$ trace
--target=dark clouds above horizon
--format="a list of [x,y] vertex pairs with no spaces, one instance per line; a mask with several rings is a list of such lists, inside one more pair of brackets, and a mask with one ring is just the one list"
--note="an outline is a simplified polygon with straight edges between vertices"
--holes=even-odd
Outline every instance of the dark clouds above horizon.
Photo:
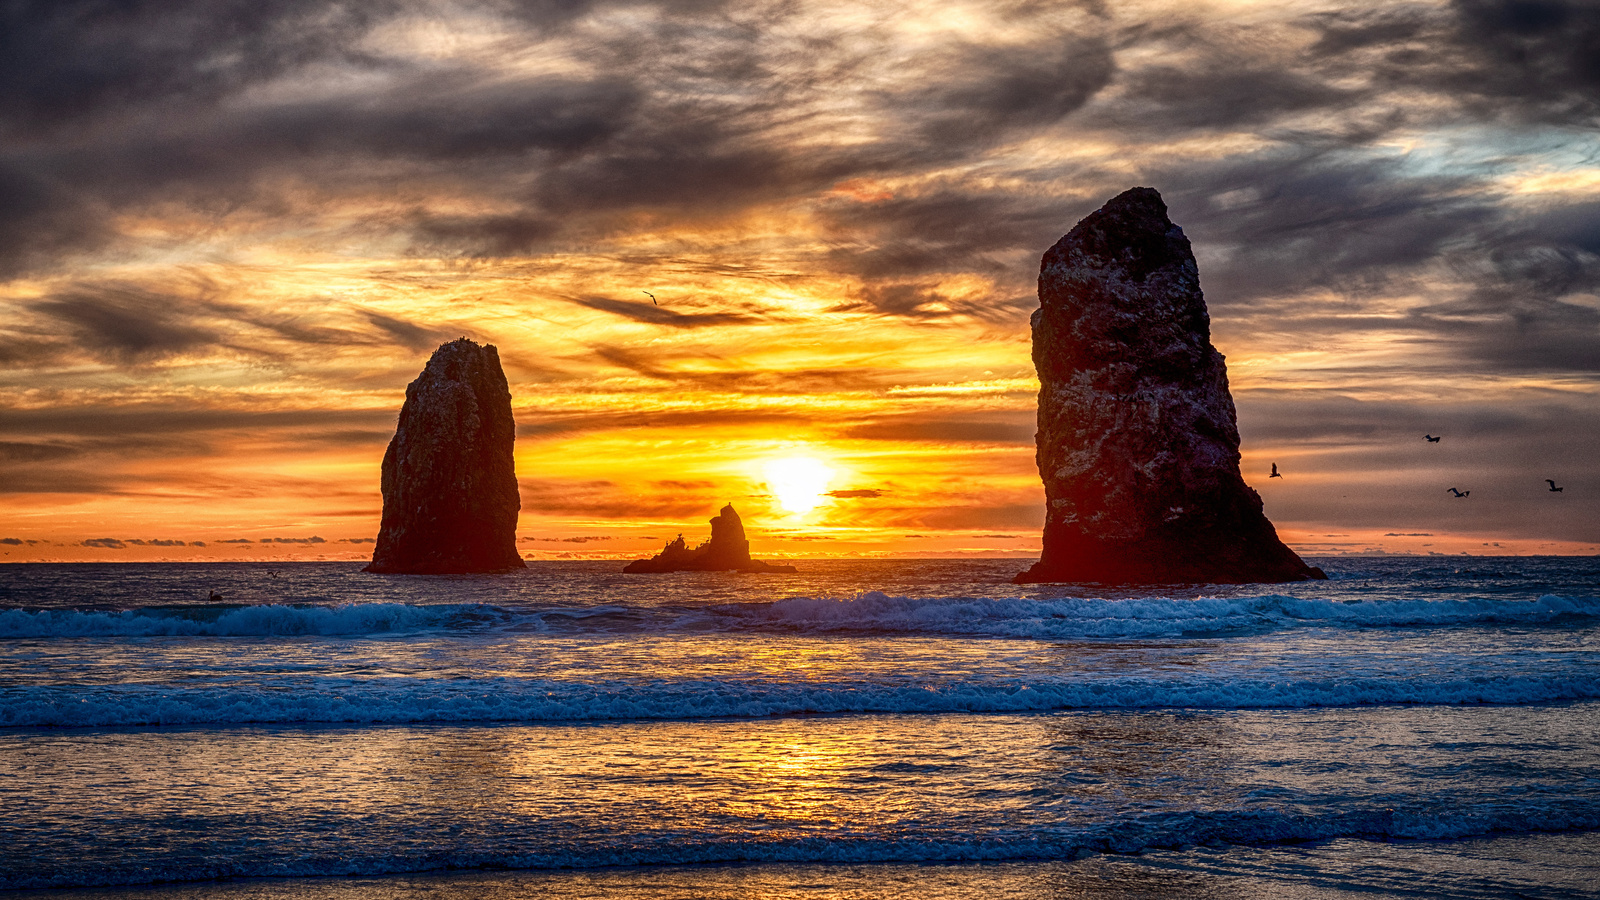
[[[878,396],[915,380],[869,354],[772,363],[772,336],[833,316],[862,328],[939,329],[1022,351],[1039,254],[1080,217],[1130,184],[1156,185],[1195,244],[1218,338],[1232,361],[1317,351],[1346,361],[1235,371],[1242,411],[1261,410],[1257,435],[1298,433],[1270,389],[1298,385],[1307,404],[1367,403],[1316,436],[1413,426],[1449,385],[1477,384],[1484,408],[1526,408],[1525,389],[1590,434],[1600,412],[1600,0],[1235,4],[735,2],[171,0],[160,2],[0,2],[0,390],[0,440],[38,476],[30,490],[110,488],[103,467],[71,467],[103,453],[102,423],[152,410],[150,446],[194,431],[195,415],[244,416],[264,428],[300,428],[284,392],[350,391],[349,409],[405,382],[419,352],[460,334],[498,341],[516,380],[607,396],[671,386],[763,398],[785,391]],[[854,409],[833,434],[1025,443],[1017,407]],[[618,415],[572,399],[552,421],[602,422]],[[1378,399],[1364,394],[1360,365],[1389,391]],[[382,417],[350,412],[368,441]],[[1537,420],[1559,446],[1560,416]]]

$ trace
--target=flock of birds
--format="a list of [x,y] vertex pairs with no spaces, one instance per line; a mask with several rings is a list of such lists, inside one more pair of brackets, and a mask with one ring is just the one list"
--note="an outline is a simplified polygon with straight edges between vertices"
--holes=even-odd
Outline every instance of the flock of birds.
[[[1470,494],[1470,490],[1464,491],[1452,487],[1445,490],[1456,498],[1467,498]],[[1544,479],[1549,486],[1549,492],[1561,492],[1565,489],[1558,485],[1551,479]],[[1275,461],[1271,466],[1271,472],[1268,478],[1283,478]],[[1442,436],[1434,436],[1430,434],[1424,434],[1424,440],[1430,443],[1438,443],[1442,440]]]

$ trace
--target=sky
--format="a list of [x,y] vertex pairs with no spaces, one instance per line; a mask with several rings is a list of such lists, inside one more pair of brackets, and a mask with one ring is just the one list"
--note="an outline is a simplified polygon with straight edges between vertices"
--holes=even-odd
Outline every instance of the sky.
[[355,559],[369,556],[380,518],[379,467],[407,385],[439,343],[464,336],[499,347],[518,419],[519,545],[527,558],[638,558],[680,533],[695,543],[724,502],[740,510],[758,556],[1037,556],[1044,505],[1033,449],[1036,391],[1028,327],[1041,254],[1083,216],[1132,185],[1156,187],[1195,247],[1217,347],[1225,355],[1243,442],[1243,470],[1285,541],[1303,553],[1596,553],[1600,532],[1600,3],[1564,0],[1009,2],[797,0],[381,0],[341,3],[322,0],[6,1],[0,20],[0,560]]

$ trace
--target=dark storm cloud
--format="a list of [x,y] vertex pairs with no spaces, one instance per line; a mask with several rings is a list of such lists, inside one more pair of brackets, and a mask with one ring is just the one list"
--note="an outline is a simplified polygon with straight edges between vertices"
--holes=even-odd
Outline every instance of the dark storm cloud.
[[819,219],[836,244],[829,260],[836,268],[876,280],[940,273],[982,271],[1002,275],[1014,270],[1015,260],[1001,256],[1035,248],[1039,255],[1076,221],[1061,203],[1007,193],[948,190],[869,203],[836,200],[819,209]]
[[[1240,126],[1270,124],[1286,113],[1344,108],[1361,97],[1349,89],[1334,87],[1316,73],[1296,71],[1279,59],[1260,58],[1260,51],[1237,40],[1205,39],[1200,33],[1176,30],[1185,37],[1184,63],[1147,66],[1128,74],[1124,84],[1127,100],[1118,113],[1119,121],[1140,128],[1139,118],[1156,128],[1231,128]],[[1169,41],[1174,33],[1164,35]]]
[[1420,7],[1328,13],[1308,21],[1321,33],[1312,51],[1335,73],[1360,71],[1380,90],[1414,87],[1444,92],[1483,116],[1592,126],[1600,114],[1600,4],[1590,0],[1454,0],[1447,9],[1431,10]]
[[419,216],[415,229],[415,238],[419,247],[479,258],[515,257],[532,255],[536,249],[549,245],[559,231],[559,224],[532,214],[467,217]]
[[1096,38],[1055,34],[1028,46],[965,47],[930,61],[930,76],[918,103],[908,107],[923,117],[922,128],[929,139],[944,144],[974,144],[993,139],[1000,130],[1011,127],[1044,128],[1078,109],[1109,83],[1116,68],[1111,50]]
[[1167,173],[1165,195],[1172,215],[1194,242],[1228,249],[1221,265],[1202,265],[1202,281],[1209,303],[1222,304],[1295,294],[1314,288],[1360,292],[1399,277],[1416,276],[1418,267],[1440,258],[1447,248],[1483,235],[1501,216],[1481,184],[1462,176],[1422,175],[1408,173],[1406,159],[1327,149],[1289,149],[1232,157],[1212,165],[1188,166]]
[[0,10],[0,81],[9,87],[0,94],[0,116],[27,129],[48,129],[98,116],[122,116],[148,109],[212,100],[271,77],[320,60],[366,61],[349,49],[373,23],[399,7],[389,2],[329,3],[312,0],[162,0],[158,2],[115,2],[111,0],[14,0]]
[[[610,137],[625,125],[640,97],[632,83],[608,77],[585,81],[554,77],[509,81],[470,71],[417,75],[398,80],[394,87],[378,96],[348,97],[274,107],[211,136],[207,147],[195,147],[196,152],[210,151],[219,136],[228,146],[222,149],[253,155],[251,162],[337,155],[455,163],[547,151],[563,155],[578,152]],[[214,159],[214,164],[227,165],[232,159]]]

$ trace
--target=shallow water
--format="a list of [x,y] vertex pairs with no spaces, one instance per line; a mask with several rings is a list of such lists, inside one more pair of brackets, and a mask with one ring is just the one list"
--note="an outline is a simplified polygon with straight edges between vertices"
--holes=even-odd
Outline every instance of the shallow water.
[[1600,804],[1600,560],[1319,560],[1330,582],[1113,592],[1086,586],[1010,586],[1014,561],[804,563],[798,576],[620,576],[615,564],[543,563],[509,577],[405,578],[363,575],[354,564],[0,566],[0,886],[180,892],[184,882],[278,896],[622,895],[892,896],[907,878],[931,896],[1139,896],[1139,891],[1313,896],[1354,884],[1381,895],[1491,895],[1513,879],[1525,896],[1563,896],[1593,882]]

